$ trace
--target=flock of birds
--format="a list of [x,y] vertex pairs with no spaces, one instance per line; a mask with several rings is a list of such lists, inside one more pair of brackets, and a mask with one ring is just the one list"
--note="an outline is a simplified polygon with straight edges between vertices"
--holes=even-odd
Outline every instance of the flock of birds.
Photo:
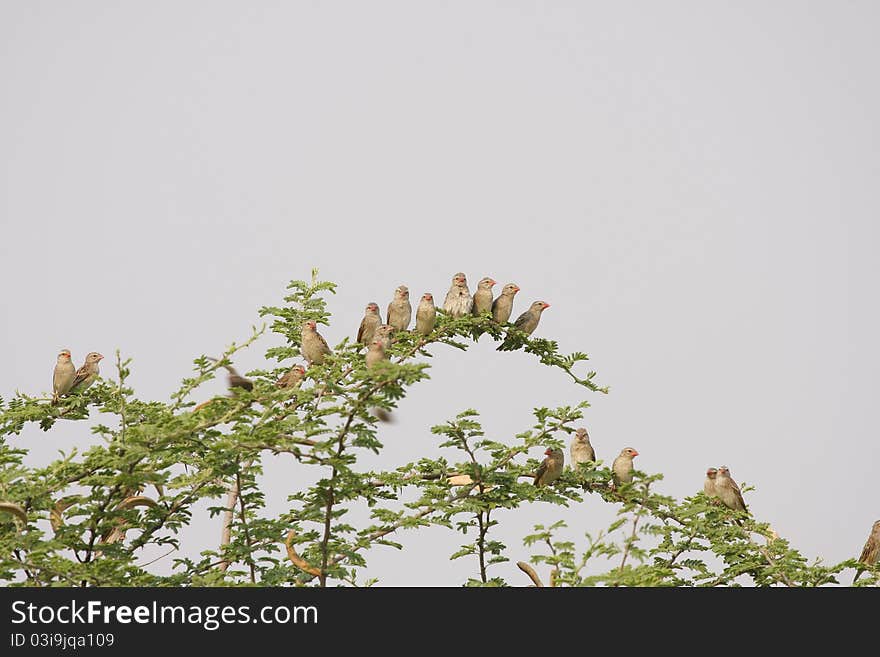
[[[498,283],[491,277],[484,277],[478,282],[476,291],[471,295],[465,273],[457,272],[453,277],[442,307],[443,313],[453,317],[490,315],[497,324],[506,324],[512,313],[514,297],[521,290],[514,282],[505,285],[496,299],[491,288]],[[408,286],[400,285],[395,289],[393,297],[387,308],[383,324],[378,303],[368,302],[357,333],[356,341],[367,346],[366,363],[370,368],[388,357],[387,351],[395,333],[409,330],[413,315]],[[316,322],[311,320],[304,323],[302,328],[301,351],[309,365],[322,363],[325,357],[332,354],[326,341],[317,330]],[[432,293],[426,292],[422,296],[416,309],[414,329],[417,334],[427,336],[433,331],[436,323],[437,311]],[[514,328],[526,335],[531,335],[538,326],[542,312],[551,305],[543,301],[536,301],[512,323]],[[498,350],[506,348],[503,343]]]
[[[480,280],[474,293],[470,293],[465,273],[456,272],[442,307],[443,312],[453,317],[490,315],[497,324],[507,324],[512,313],[514,297],[521,290],[515,283],[506,283],[496,299],[492,289],[498,282],[487,276]],[[367,346],[365,361],[369,368],[388,358],[387,352],[395,332],[408,331],[412,318],[412,307],[407,286],[401,285],[395,289],[392,301],[388,304],[383,324],[377,302],[368,302],[356,336],[357,342]],[[102,355],[96,351],[88,353],[82,366],[77,369],[72,362],[70,349],[62,349],[58,355],[53,377],[52,405],[57,405],[62,397],[85,390],[97,379]],[[708,467],[702,490],[712,503],[721,504],[735,511],[748,512],[740,488],[731,476],[728,466]],[[303,323],[301,338],[301,352],[308,365],[321,364],[332,352],[313,319]],[[549,447],[532,481],[536,487],[548,486],[562,475],[565,464],[563,450]],[[426,337],[434,330],[437,314],[432,294],[426,291],[422,296],[415,313],[414,332]],[[612,463],[612,483],[616,488],[633,480],[633,459],[640,454],[633,447],[624,447]],[[597,460],[586,429],[582,427],[576,430],[570,445],[570,454],[573,467]],[[530,336],[538,326],[542,312],[550,306],[545,301],[535,301],[513,323],[514,328]],[[874,524],[858,561],[870,567],[880,561],[880,519]],[[296,364],[277,380],[275,386],[282,388],[298,387],[306,374],[306,366]],[[229,389],[241,388],[251,391],[254,382],[240,375],[231,365],[224,365],[228,372]],[[505,349],[504,342],[498,349]]]

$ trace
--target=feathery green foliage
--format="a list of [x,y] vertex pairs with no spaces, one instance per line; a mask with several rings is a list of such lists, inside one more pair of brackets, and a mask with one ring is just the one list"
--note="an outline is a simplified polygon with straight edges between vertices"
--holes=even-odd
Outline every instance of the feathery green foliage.
[[[300,354],[301,324],[310,319],[324,326],[331,322],[324,295],[335,292],[335,284],[319,280],[314,270],[310,281],[291,281],[282,305],[258,311],[286,344],[266,349],[267,368],[248,373],[255,386],[196,405],[194,392],[264,334],[266,327],[256,328],[242,344],[231,344],[216,362],[203,354],[195,358],[193,375],[184,379],[166,402],[142,401],[126,383],[133,364],[117,352],[115,374],[52,406],[49,398],[18,394],[0,401],[0,580],[12,586],[106,586],[371,585],[365,553],[379,544],[402,550],[406,531],[437,525],[462,534],[465,542],[450,558],[474,560],[474,574],[465,585],[496,586],[515,584],[493,574],[493,566],[510,561],[510,549],[492,534],[505,515],[536,501],[571,507],[591,496],[619,508],[619,520],[594,536],[587,533],[584,548],[556,538],[561,522],[539,527],[523,541],[528,548],[542,546],[531,562],[552,568],[554,586],[675,586],[764,585],[815,586],[837,583],[842,570],[859,566],[853,559],[831,566],[810,563],[766,524],[710,503],[701,493],[679,502],[651,490],[661,476],[636,472],[635,481],[615,490],[609,469],[600,462],[569,469],[552,485],[538,488],[531,483],[539,462],[526,456],[531,447],[561,447],[589,404],[534,409],[535,424],[515,436],[486,436],[476,410],[468,409],[431,429],[441,448],[461,455],[457,462],[427,457],[374,472],[360,466],[367,451],[391,459],[382,442],[375,410],[391,411],[404,401],[409,388],[429,379],[431,349],[442,344],[466,351],[481,334],[535,356],[541,364],[558,369],[587,391],[605,393],[608,389],[594,383],[595,371],[579,376],[573,370],[589,357],[584,353],[560,354],[556,341],[530,337],[493,322],[489,316],[452,318],[439,311],[435,330],[426,338],[409,331],[395,336],[388,361],[368,370],[361,346],[345,338],[323,364],[310,366],[301,387],[281,389],[274,384]],[[20,435],[27,425],[62,434],[70,422],[87,423],[95,439],[89,449],[61,451],[57,460],[35,466],[25,465],[28,444]],[[144,558],[147,549],[182,554],[181,532],[205,506],[223,531],[217,547],[194,556],[178,556],[169,575]],[[310,484],[292,484],[283,513],[270,513],[258,480],[266,460],[293,458],[314,473]],[[868,567],[856,585],[878,584],[878,569]],[[353,509],[368,508],[369,520],[355,520]]]

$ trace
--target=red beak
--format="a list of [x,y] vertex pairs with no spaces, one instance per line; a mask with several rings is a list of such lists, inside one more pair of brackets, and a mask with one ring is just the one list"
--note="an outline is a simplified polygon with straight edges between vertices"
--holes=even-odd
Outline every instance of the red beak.
[[551,305],[545,302],[542,302],[542,308],[545,309],[549,308],[550,306]]

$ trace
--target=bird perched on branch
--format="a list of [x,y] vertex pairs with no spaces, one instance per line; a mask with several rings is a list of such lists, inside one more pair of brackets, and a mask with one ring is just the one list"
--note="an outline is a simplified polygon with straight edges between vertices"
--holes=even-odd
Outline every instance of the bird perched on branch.
[[395,331],[394,327],[389,324],[383,324],[376,328],[374,333],[373,340],[381,340],[383,347],[388,352],[393,341],[393,336]]
[[706,477],[704,481],[703,488],[704,493],[712,503],[718,503],[717,494],[715,488],[715,483],[718,470],[712,466],[706,470]]
[[303,325],[300,345],[303,356],[307,361],[309,365],[323,363],[326,356],[333,354],[326,341],[321,334],[317,332],[317,325],[315,320],[308,320]]
[[453,317],[459,317],[467,315],[471,313],[473,305],[473,298],[469,291],[465,274],[461,272],[457,272],[452,279],[452,283],[444,301],[443,308],[445,312]]
[[58,355],[53,374],[53,392],[52,405],[57,405],[62,397],[69,391],[76,377],[76,369],[71,360],[71,352],[67,349],[62,349]]
[[422,295],[422,296],[416,312],[416,325],[415,323],[416,332],[424,336],[428,335],[433,331],[436,321],[436,310],[432,294],[427,292]]
[[493,303],[493,295],[492,288],[497,282],[490,277],[484,277],[478,282],[476,291],[473,296],[472,315],[477,316],[482,314],[491,312]]
[[511,315],[515,295],[520,289],[515,283],[508,283],[503,287],[501,292],[497,298],[493,301],[491,309],[493,318],[497,323],[502,324],[507,323]]
[[634,469],[633,459],[640,454],[633,447],[625,447],[614,460],[612,464],[612,480],[615,488],[623,484],[632,482]]
[[305,374],[305,368],[300,364],[295,364],[292,368],[278,379],[275,384],[278,388],[295,388],[300,386]]
[[105,357],[97,352],[89,352],[86,357],[83,365],[77,370],[68,392],[82,392],[92,385],[99,375],[99,362]]
[[[492,288],[497,282],[490,277],[484,277],[478,282],[476,291],[473,296],[472,314],[476,317],[480,317],[481,315],[491,313],[493,302],[493,295]],[[472,338],[477,341],[484,331],[476,328],[472,332]]]
[[387,308],[386,323],[392,326],[396,331],[404,331],[408,329],[412,314],[412,308],[409,299],[409,292],[407,286],[401,285],[395,289],[393,300],[389,304]]
[[538,487],[546,486],[559,478],[563,470],[564,464],[564,455],[561,449],[547,448],[545,452],[546,456],[539,467],[534,477],[534,485]]
[[[253,390],[253,381],[239,374],[235,368],[230,365],[222,364],[220,365],[227,370],[227,384],[229,389],[233,394],[238,392],[234,389],[239,388],[249,391]],[[212,357],[206,357],[211,361],[220,363],[219,359]]]
[[388,360],[383,344],[382,339],[376,339],[369,344],[365,357],[365,362],[368,368],[372,368],[378,363],[382,361]]
[[727,466],[720,466],[717,471],[715,479],[715,491],[718,498],[722,504],[733,510],[747,512],[747,509],[739,487],[730,475],[730,472]]
[[[871,567],[878,563],[880,559],[880,520],[876,520],[873,525],[869,536],[858,559],[860,563],[867,567]],[[854,577],[853,582],[854,584],[862,573],[864,568],[859,567]]]
[[362,344],[367,345],[373,340],[373,336],[377,327],[382,324],[378,305],[374,302],[369,302],[365,309],[365,314],[360,324],[356,340]]
[[571,465],[576,469],[578,464],[583,463],[595,462],[596,458],[594,449],[590,441],[587,429],[582,427],[577,429],[573,437],[570,447]]
[[513,328],[502,343],[496,350],[511,350],[521,346],[523,335],[518,334],[518,332],[527,336],[531,335],[538,326],[542,313],[545,309],[550,307],[550,304],[542,301],[534,301],[528,309],[519,316],[514,323]]

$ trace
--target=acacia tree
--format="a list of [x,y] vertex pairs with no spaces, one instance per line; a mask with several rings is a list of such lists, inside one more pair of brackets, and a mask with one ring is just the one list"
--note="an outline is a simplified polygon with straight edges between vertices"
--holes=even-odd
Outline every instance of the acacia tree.
[[[379,544],[401,549],[406,532],[438,524],[471,538],[450,557],[473,559],[474,573],[467,585],[529,584],[529,579],[510,583],[492,574],[493,565],[508,561],[507,548],[493,533],[499,512],[542,501],[560,505],[579,503],[589,494],[618,507],[618,520],[577,544],[556,538],[561,522],[539,527],[522,541],[537,550],[530,562],[549,571],[549,585],[675,586],[762,585],[814,586],[837,583],[843,569],[861,567],[853,558],[830,566],[808,561],[767,525],[748,515],[717,506],[700,493],[680,501],[655,493],[651,486],[662,477],[636,471],[633,483],[614,488],[609,468],[600,461],[568,470],[550,486],[535,488],[531,479],[539,463],[526,455],[535,446],[559,447],[589,404],[534,409],[535,424],[514,436],[488,438],[474,409],[432,427],[440,448],[457,449],[461,459],[426,458],[373,472],[358,465],[367,451],[393,458],[383,447],[377,415],[401,405],[409,387],[429,379],[431,348],[441,343],[466,351],[474,334],[485,333],[511,350],[524,350],[590,393],[608,392],[594,382],[595,371],[579,378],[573,367],[589,358],[584,353],[560,354],[556,341],[526,336],[510,324],[498,325],[488,316],[452,318],[439,312],[436,328],[428,337],[405,332],[395,335],[388,361],[367,369],[362,345],[343,339],[323,364],[310,366],[301,386],[281,389],[274,384],[298,356],[302,324],[310,319],[326,326],[330,320],[324,297],[336,288],[313,273],[311,281],[291,281],[283,305],[259,309],[286,344],[265,350],[266,361],[279,366],[248,373],[255,385],[196,405],[193,392],[266,331],[265,325],[241,344],[232,344],[218,361],[203,355],[194,360],[194,375],[183,380],[168,402],[139,400],[127,383],[131,362],[117,353],[114,375],[52,406],[50,398],[19,394],[0,402],[0,580],[12,586],[370,585],[366,551]],[[97,442],[85,451],[74,449],[37,468],[23,465],[27,447],[16,438],[29,423],[53,433],[68,422],[89,422],[91,409],[97,409],[103,422],[90,425]],[[189,524],[196,506],[207,502],[224,529],[217,548],[176,559],[170,574],[160,574],[144,556],[153,547],[180,550],[180,530]],[[292,456],[315,473],[313,484],[299,488],[292,481],[285,513],[267,514],[265,493],[257,483],[265,460]],[[517,563],[535,586],[545,582],[531,564]],[[880,574],[869,566],[856,585],[877,584]],[[356,520],[351,510],[366,505],[367,518]]]

